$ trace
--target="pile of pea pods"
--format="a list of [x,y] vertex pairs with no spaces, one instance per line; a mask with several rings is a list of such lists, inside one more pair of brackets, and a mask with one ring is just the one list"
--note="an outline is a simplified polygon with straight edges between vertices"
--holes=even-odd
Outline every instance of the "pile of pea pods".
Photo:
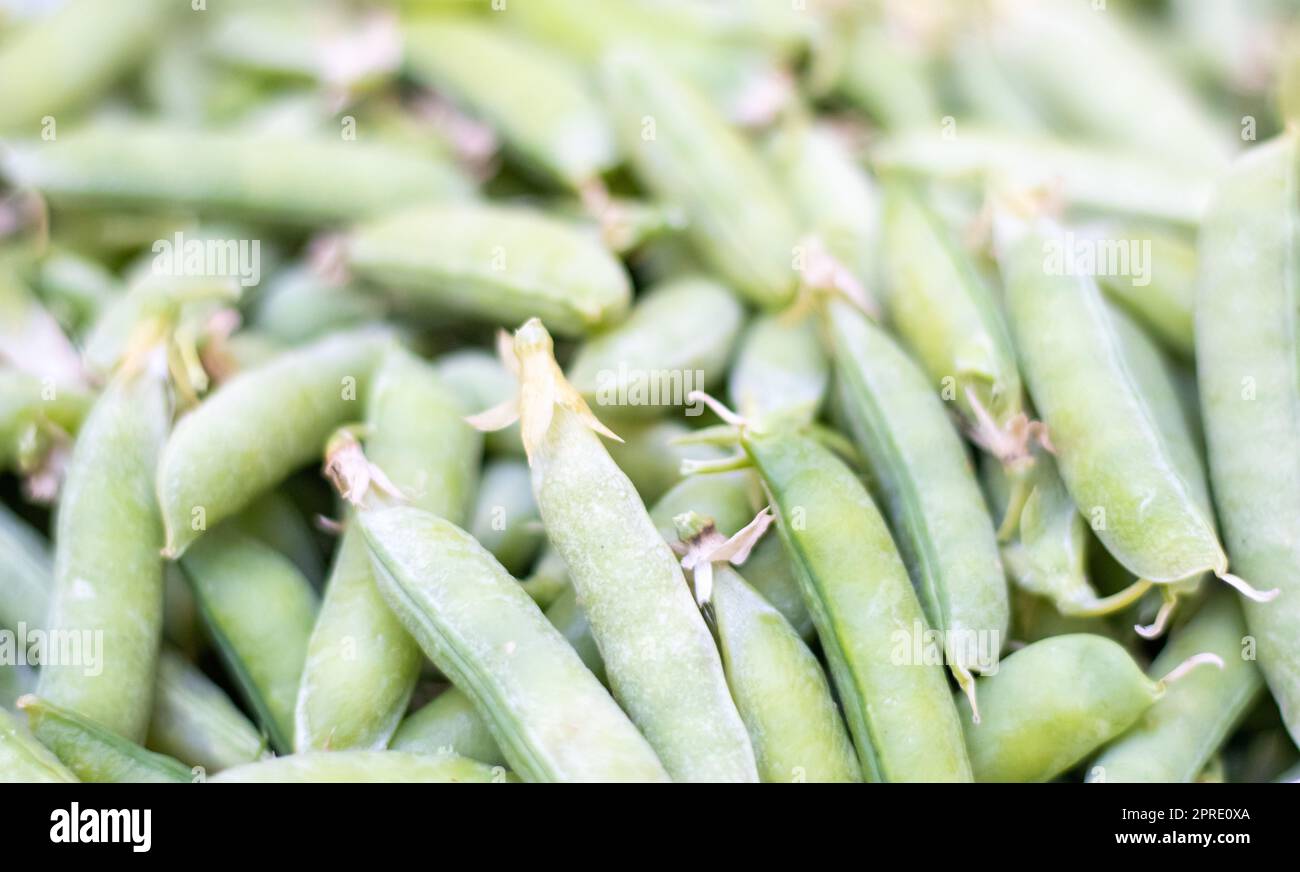
[[911,0],[280,0],[0,0],[0,781],[222,782],[275,781],[952,781],[1199,782],[1300,780],[1300,15],[1287,0]]

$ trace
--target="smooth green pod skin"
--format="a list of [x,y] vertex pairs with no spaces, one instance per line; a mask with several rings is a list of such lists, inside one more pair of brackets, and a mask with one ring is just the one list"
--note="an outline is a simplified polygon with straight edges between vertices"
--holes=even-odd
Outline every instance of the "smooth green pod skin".
[[90,663],[44,664],[37,693],[51,702],[77,712],[134,741],[143,740],[151,709],[155,668],[163,621],[162,527],[150,484],[166,434],[170,412],[161,379],[148,372],[117,377],[106,387],[81,428],[63,486],[56,522],[54,584],[45,616],[50,633],[92,634],[101,639],[102,669],[89,676]]
[[[566,59],[496,25],[448,18],[405,28],[405,64],[416,80],[445,92],[492,125],[527,166],[573,189],[597,178],[616,163],[617,157],[612,129],[601,105],[588,90],[580,70]],[[485,69],[499,71],[492,75],[482,75]]]
[[529,781],[667,781],[667,775],[651,748],[565,641],[511,576],[468,534],[441,518],[412,507],[364,511],[358,516],[370,550],[378,584],[386,600],[428,655],[479,707],[508,762]]
[[448,167],[423,157],[375,143],[247,131],[194,130],[150,123],[106,123],[62,135],[56,141],[13,145],[0,162],[0,173],[17,186],[37,189],[55,205],[102,209],[194,209],[206,215],[243,217],[292,226],[332,225],[352,221],[408,205],[465,198],[469,186]]
[[1195,354],[1195,311],[1197,276],[1197,259],[1195,246],[1174,233],[1152,227],[1121,226],[1106,235],[1110,238],[1150,245],[1147,267],[1150,271],[1147,284],[1137,286],[1131,276],[1103,276],[1098,279],[1108,298],[1119,305],[1145,328],[1163,347],[1183,360],[1192,360]]
[[222,660],[277,752],[288,753],[293,748],[294,705],[318,605],[317,596],[309,583],[286,558],[257,541],[225,526],[210,531],[179,561],[196,595],[205,625]]
[[883,518],[852,471],[812,438],[787,428],[766,433],[744,431],[742,445],[763,478],[777,516],[777,525],[790,556],[823,647],[865,777],[871,781],[970,781],[972,776],[957,715],[943,669],[926,663],[897,662],[896,653],[926,627],[923,612]]
[[370,374],[391,339],[381,331],[361,330],[326,337],[312,344],[280,354],[262,366],[237,374],[176,424],[157,467],[157,495],[166,528],[166,556],[177,558],[202,532],[243,509],[297,468],[317,459],[334,429],[362,417],[358,398],[364,398]]
[[154,704],[146,745],[150,749],[192,766],[201,767],[210,773],[257,760],[266,752],[266,740],[220,688],[175,651],[164,646],[159,659]]
[[21,783],[76,783],[79,779],[55,755],[31,734],[16,716],[4,709],[0,709],[0,783],[16,784]]
[[790,624],[734,570],[722,564],[714,568],[711,612],[729,685],[753,743],[761,779],[765,782],[860,782],[862,778],[857,757],[820,664]]
[[280,491],[270,491],[258,498],[247,508],[232,519],[232,524],[242,532],[260,541],[287,556],[313,585],[319,585],[324,575],[321,552],[309,523],[293,501]]
[[[440,377],[446,385],[458,393],[466,409],[471,412],[478,413],[496,406],[512,397],[517,390],[517,381],[496,356],[486,350],[470,348],[450,353],[439,358],[436,363]],[[484,434],[485,446],[489,454],[496,456],[523,457],[523,449],[517,422],[503,429]]]
[[1027,646],[1004,659],[997,674],[979,680],[980,722],[973,724],[968,702],[959,700],[974,779],[980,782],[1045,782],[1068,770],[1101,745],[1133,726],[1161,695],[1161,686],[1147,678],[1126,651],[1113,641],[1090,633],[1051,637]]
[[100,724],[75,712],[53,704],[38,697],[26,696],[19,701],[20,708],[26,712],[32,733],[62,761],[81,781],[104,783],[189,783],[192,779],[192,771],[186,765],[175,759],[149,751]]
[[806,421],[816,419],[830,385],[830,362],[813,318],[790,321],[790,314],[759,314],[750,323],[740,341],[728,375],[727,385],[729,400],[740,414],[750,420],[761,420],[769,416],[797,416]]
[[1263,688],[1263,678],[1255,662],[1242,657],[1247,631],[1236,596],[1218,589],[1189,622],[1175,633],[1147,672],[1155,681],[1195,654],[1210,653],[1220,656],[1224,669],[1198,669],[1178,679],[1130,730],[1108,746],[1089,768],[1089,782],[1193,782],[1259,696]]
[[1220,185],[1201,232],[1198,251],[1201,270],[1196,314],[1198,374],[1215,502],[1235,569],[1257,587],[1280,587],[1281,593],[1272,603],[1244,603],[1247,626],[1258,641],[1258,661],[1293,739],[1300,741],[1300,589],[1300,473],[1300,421],[1296,301],[1300,291],[1296,268],[1300,245],[1300,219],[1297,214],[1300,138],[1293,132],[1251,150],[1236,163]]
[[59,113],[83,103],[109,85],[147,54],[147,49],[164,29],[159,25],[169,17],[172,5],[164,0],[130,0],[109,5],[92,0],[79,0],[9,35],[0,49],[0,132],[38,135],[40,122],[47,116],[61,117]]
[[685,405],[690,390],[707,390],[721,382],[743,322],[743,307],[725,287],[703,277],[680,278],[647,290],[622,323],[587,340],[580,348],[566,375],[594,408],[607,414],[625,416],[661,416],[666,410]]
[[682,465],[684,461],[718,459],[725,453],[715,446],[694,444],[676,444],[676,440],[688,436],[692,430],[678,418],[670,417],[657,420],[633,419],[621,419],[609,416],[605,423],[625,441],[607,443],[608,453],[622,472],[631,482],[645,504],[653,504],[672,487],[682,480]]
[[771,172],[752,147],[733,130],[703,96],[652,57],[616,52],[604,61],[603,76],[618,138],[637,177],[658,199],[682,207],[688,219],[688,234],[696,250],[714,271],[752,303],[765,308],[779,308],[791,302],[797,281],[791,262],[800,233],[798,224]]
[[43,625],[51,593],[51,580],[53,576],[53,563],[49,551],[49,545],[43,536],[4,506],[0,504],[0,553],[5,557],[0,563],[0,628],[16,630],[20,622],[30,624],[34,627]]
[[951,425],[943,405],[924,374],[887,335],[849,305],[836,302],[826,312],[841,402],[855,441],[864,454],[897,536],[896,541],[914,580],[931,627],[944,633],[945,661],[964,690],[970,691],[971,673],[993,671],[1010,624],[1009,597],[994,528],[961,439]]
[[384,319],[387,309],[382,301],[351,283],[336,283],[316,275],[307,267],[291,267],[278,274],[265,284],[259,293],[253,309],[252,322],[257,329],[287,344],[297,344],[317,339],[334,331],[353,328],[365,323]]
[[1133,375],[1133,366],[1144,365],[1141,344],[1120,335],[1124,324],[1105,302],[1091,276],[1050,275],[1044,268],[1044,254],[1051,237],[1036,228],[1005,246],[1000,256],[1012,329],[1035,407],[1048,427],[1063,480],[1085,517],[1104,516],[1104,524],[1092,524],[1107,549],[1133,574],[1160,584],[1188,579],[1208,571],[1227,572],[1227,558],[1216,537],[1213,520],[1204,501],[1204,483],[1186,475],[1191,462],[1200,467],[1193,448],[1170,438],[1157,405],[1178,404],[1171,384],[1156,392]]
[[488,461],[483,468],[478,495],[468,530],[513,576],[519,577],[528,569],[544,538],[531,485],[531,480],[526,463],[512,458]]
[[558,334],[577,337],[622,320],[629,306],[631,294],[629,278],[618,260],[587,233],[540,212],[520,207],[468,205],[456,206],[424,206],[389,215],[354,228],[346,244],[346,262],[355,275],[392,289],[409,305],[465,314],[499,325],[512,325],[537,316]]
[[333,752],[307,752],[269,759],[225,770],[207,781],[214,783],[490,783],[516,781],[505,770],[454,755],[427,756],[395,751],[370,751],[352,750]]

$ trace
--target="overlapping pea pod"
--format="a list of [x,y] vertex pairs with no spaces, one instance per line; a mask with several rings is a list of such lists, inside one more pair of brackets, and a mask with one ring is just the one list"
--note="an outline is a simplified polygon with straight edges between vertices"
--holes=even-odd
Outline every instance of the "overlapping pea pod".
[[513,575],[519,577],[531,565],[544,537],[533,494],[528,468],[524,462],[512,459],[497,459],[485,463],[481,474],[478,497],[467,530]]
[[819,335],[815,318],[790,311],[755,316],[742,336],[728,374],[727,388],[730,401],[743,416],[756,420],[772,415],[796,415],[808,420],[816,419],[830,386],[830,361]]
[[1272,604],[1245,603],[1247,627],[1258,640],[1258,661],[1293,739],[1300,739],[1300,581],[1300,460],[1300,379],[1297,375],[1297,299],[1300,289],[1295,267],[1300,249],[1300,167],[1300,136],[1293,129],[1241,157],[1219,185],[1202,229],[1198,252],[1201,267],[1196,316],[1198,373],[1215,501],[1235,567],[1257,585],[1281,587],[1283,594]]
[[696,467],[702,472],[752,463],[763,480],[781,535],[820,640],[866,778],[871,781],[970,781],[971,774],[957,714],[942,667],[925,653],[927,629],[923,610],[883,517],[854,473],[803,428],[786,421],[754,426],[715,404],[717,409],[734,427],[745,456]]
[[54,754],[32,735],[17,717],[6,710],[0,708],[0,783],[76,783],[79,779]]
[[[307,652],[295,712],[295,746],[297,750],[383,749],[403,717],[417,679],[421,660],[419,649],[379,594],[361,531],[349,521],[339,546]],[[468,517],[477,484],[483,439],[463,420],[465,409],[456,395],[440,381],[435,368],[396,346],[386,353],[373,378],[367,403],[366,426],[369,458],[411,504],[460,524]],[[355,472],[335,466],[347,458],[326,451],[326,474],[347,481]],[[366,487],[362,484],[345,495],[351,502],[363,498]]]
[[354,274],[397,292],[403,303],[444,313],[455,312],[501,325],[532,317],[539,317],[560,335],[582,335],[622,320],[632,297],[629,279],[619,261],[586,233],[542,213],[520,207],[463,205],[417,207],[355,227],[345,243],[347,264]]
[[880,21],[866,20],[856,28],[846,51],[845,60],[834,84],[834,91],[872,116],[884,129],[937,128],[941,115],[933,77],[928,70],[931,60],[918,40],[901,39]]
[[353,221],[405,205],[465,198],[469,193],[469,185],[448,166],[383,144],[242,130],[215,131],[191,129],[152,122],[104,123],[60,134],[56,141],[11,144],[0,157],[0,174],[16,187],[36,189],[56,207],[63,205],[97,209],[148,208],[191,208],[205,215],[227,215],[296,226],[327,225]]
[[1262,593],[1228,572],[1228,558],[1217,538],[1202,468],[1180,407],[1157,351],[1139,330],[1106,303],[1091,276],[1071,276],[1048,269],[1052,244],[1061,244],[1060,230],[1043,218],[1027,222],[1004,210],[997,219],[999,259],[1005,283],[1008,313],[1030,393],[1049,430],[1063,480],[1075,501],[1109,552],[1135,576],[1161,585],[1167,601],[1162,616],[1167,619],[1173,582],[1191,583],[1210,571],[1251,598],[1267,602],[1277,591]]
[[757,772],[750,740],[729,693],[718,652],[685,584],[680,567],[630,483],[600,443],[597,432],[613,436],[595,417],[554,361],[552,340],[539,320],[530,320],[516,332],[512,360],[520,375],[519,402],[476,417],[482,427],[503,425],[519,417],[538,504],[552,546],[563,557],[599,648],[614,695],[631,716],[675,780],[757,781]]
[[51,703],[36,696],[28,695],[19,700],[18,705],[26,713],[32,733],[48,748],[83,782],[133,783],[186,783],[192,781],[192,773],[189,767],[177,760],[148,750],[100,724],[73,711]]
[[[1181,234],[1151,224],[1119,223],[1093,229],[1093,238],[1126,247],[1141,246],[1137,250],[1144,261],[1116,274],[1106,273],[1098,277],[1105,294],[1146,328],[1163,347],[1183,360],[1191,360],[1195,354],[1194,317],[1197,277],[1197,258],[1194,244]],[[1146,275],[1138,272],[1145,265]]]
[[[516,380],[497,356],[486,350],[474,348],[468,348],[446,354],[438,359],[436,363],[440,377],[446,385],[457,392],[466,408],[483,409],[495,406],[511,398],[517,389]],[[485,434],[485,447],[489,454],[498,456],[523,457],[523,449],[517,424],[507,428]]]
[[413,754],[394,751],[353,751],[307,752],[252,763],[223,771],[208,782],[215,783],[496,783],[517,781],[501,767],[493,767],[452,754],[438,755]]
[[655,503],[682,480],[682,464],[688,461],[716,459],[724,454],[713,445],[690,443],[689,438],[693,431],[681,418],[669,416],[658,419],[628,418],[609,415],[610,427],[616,427],[622,441],[611,443],[607,449],[618,467],[629,479],[647,506]]

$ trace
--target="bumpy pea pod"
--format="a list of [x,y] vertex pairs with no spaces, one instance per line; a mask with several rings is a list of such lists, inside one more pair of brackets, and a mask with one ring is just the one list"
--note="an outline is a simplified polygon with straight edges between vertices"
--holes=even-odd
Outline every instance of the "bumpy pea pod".
[[756,305],[775,309],[791,302],[797,282],[792,264],[799,226],[769,168],[703,97],[653,57],[630,52],[614,52],[605,61],[603,74],[618,137],[639,179],[658,199],[680,206],[688,217],[688,234],[700,256],[730,284]]
[[118,783],[189,783],[192,779],[191,769],[177,760],[148,750],[94,721],[35,696],[28,695],[19,700],[19,707],[26,712],[32,732],[48,748],[82,781]]
[[110,5],[91,0],[68,3],[46,19],[34,22],[7,38],[0,52],[0,132],[22,131],[28,135],[37,135],[36,127],[46,116],[60,118],[60,113],[86,101],[109,85],[146,55],[146,49],[164,29],[163,24],[175,8],[166,0],[128,0]]
[[1272,604],[1245,603],[1247,626],[1258,641],[1258,660],[1292,738],[1300,741],[1300,612],[1300,438],[1297,308],[1300,285],[1295,266],[1300,253],[1300,167],[1300,134],[1291,131],[1241,157],[1220,185],[1203,227],[1198,250],[1201,268],[1197,306],[1197,363],[1215,501],[1235,566],[1256,584],[1281,587],[1284,593]]
[[581,72],[569,60],[494,24],[444,18],[408,27],[405,34],[406,64],[416,80],[443,91],[492,125],[525,165],[575,190],[595,181],[617,161],[613,132],[599,102],[589,93]]
[[46,618],[48,631],[82,640],[80,661],[42,664],[38,695],[96,721],[131,740],[142,740],[148,724],[163,617],[162,526],[150,484],[166,434],[170,411],[161,378],[150,371],[118,374],[103,392],[81,428],[65,480],[56,523],[54,586]]
[[792,311],[782,314],[760,314],[752,320],[741,339],[729,373],[727,387],[730,401],[741,414],[750,420],[760,420],[770,415],[796,415],[809,422],[818,415],[830,384],[830,360],[823,346],[813,317],[799,318]]
[[208,781],[214,783],[492,783],[515,781],[505,770],[452,754],[431,756],[392,751],[353,751],[307,752],[255,762],[223,771]]
[[468,530],[512,575],[519,577],[528,569],[544,538],[531,486],[531,480],[526,463],[512,459],[501,459],[488,462],[483,468],[478,496]]
[[1006,580],[999,556],[995,532],[963,445],[924,374],[886,334],[845,302],[830,301],[826,314],[842,407],[884,500],[898,541],[932,627],[942,633],[945,660],[964,692],[975,702],[974,672],[993,672],[1009,626],[1010,612]]
[[[609,433],[567,381],[554,360],[552,339],[536,318],[515,333],[514,354],[521,378],[519,413],[539,509],[553,547],[563,557],[601,653],[612,691],[648,740],[675,781],[757,781],[757,772],[749,737],[732,701],[715,644],[689,593],[680,568],[629,481],[602,446],[595,432]],[[482,424],[505,424],[509,415]]]
[[0,708],[0,783],[76,783],[79,779],[56,756],[30,733],[17,717],[6,710]]
[[[348,528],[344,533],[308,648],[296,709],[296,750],[384,749],[404,714],[417,679],[421,660],[418,644],[405,631],[378,591],[361,531]],[[435,368],[399,347],[389,351],[373,377],[367,413],[369,458],[413,505],[456,522],[465,522],[476,488],[482,445],[480,434],[463,421],[465,410],[456,395],[439,380]],[[327,450],[326,466],[337,461]]]
[[587,401],[606,411],[624,416],[659,416],[668,408],[684,406],[691,390],[708,390],[721,381],[743,321],[743,307],[725,287],[700,276],[675,280],[647,290],[624,322],[584,342],[569,369],[568,378]]
[[332,335],[305,347],[283,353],[262,366],[242,372],[224,384],[192,412],[179,421],[167,443],[157,470],[157,493],[166,530],[166,555],[175,559],[206,529],[238,512],[297,468],[317,458],[335,428],[360,417],[358,397],[363,397],[370,374],[390,340],[386,333],[370,329]]
[[175,651],[164,646],[159,658],[156,690],[146,747],[187,764],[213,772],[258,760],[266,751],[266,740],[219,687]]
[[1187,624],[1175,632],[1148,672],[1153,677],[1164,675],[1192,656],[1205,652],[1215,655],[1224,663],[1221,670],[1199,670],[1171,686],[1131,730],[1107,747],[1091,766],[1088,781],[1111,782],[1193,782],[1258,697],[1263,687],[1263,678],[1253,660],[1246,659],[1243,644],[1248,635],[1238,601],[1226,591],[1216,591]]
[[0,158],[0,171],[14,186],[37,189],[54,204],[93,208],[192,208],[206,215],[228,215],[299,226],[344,223],[405,205],[466,197],[467,184],[448,167],[432,160],[380,144],[248,131],[193,130],[149,123],[101,124],[58,136],[58,141],[14,144]]
[[318,605],[315,592],[289,560],[263,544],[225,525],[211,531],[194,545],[180,563],[194,591],[204,623],[226,667],[277,751],[287,754],[293,747],[294,705]]
[[630,281],[618,260],[586,233],[546,214],[519,207],[465,205],[416,207],[355,227],[346,244],[346,260],[353,273],[396,291],[404,303],[441,312],[454,311],[504,326],[531,317],[540,317],[559,334],[575,337],[618,322],[626,313],[631,297]]
[[1180,235],[1152,226],[1120,225],[1104,232],[1103,243],[1117,244],[1130,252],[1135,245],[1142,262],[1132,264],[1126,274],[1104,274],[1099,280],[1105,294],[1142,324],[1163,347],[1184,360],[1192,360],[1195,352],[1194,326],[1197,273],[1196,247]]
[[498,563],[472,537],[449,522],[412,507],[362,511],[359,516],[383,596],[428,655],[478,705],[508,762],[526,779],[534,781],[667,781],[667,775],[651,748],[555,628]]

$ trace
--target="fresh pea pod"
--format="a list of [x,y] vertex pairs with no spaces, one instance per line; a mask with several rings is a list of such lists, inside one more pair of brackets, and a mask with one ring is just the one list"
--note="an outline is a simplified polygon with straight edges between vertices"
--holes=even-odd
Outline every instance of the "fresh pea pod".
[[269,759],[225,770],[208,781],[212,783],[495,783],[515,780],[505,770],[451,754],[430,756],[394,751],[353,751],[307,752]]
[[529,575],[521,581],[521,586],[530,597],[542,608],[549,608],[564,592],[572,590],[566,565],[562,557],[548,543],[544,547]]
[[226,667],[277,751],[287,754],[293,747],[294,705],[318,605],[316,593],[289,560],[263,544],[224,525],[209,532],[181,559],[181,565],[196,595],[204,623]]
[[359,516],[383,596],[427,653],[478,704],[507,760],[527,779],[537,781],[651,781],[668,779],[653,751],[564,640],[502,567],[471,536],[443,519],[411,507],[363,511]]
[[1298,401],[1296,303],[1300,290],[1295,267],[1300,249],[1300,180],[1300,135],[1293,130],[1239,158],[1217,189],[1199,242],[1200,275],[1196,319],[1197,363],[1215,501],[1235,566],[1257,585],[1281,587],[1283,594],[1272,604],[1245,603],[1247,627],[1258,640],[1258,661],[1293,739],[1300,740],[1300,596],[1300,483],[1300,406]]
[[618,260],[587,234],[545,214],[520,207],[467,205],[422,207],[398,212],[354,228],[346,244],[346,262],[356,275],[399,292],[403,301],[415,306],[459,313],[504,325],[539,316],[558,333],[568,336],[581,335],[618,322],[626,313],[631,297],[630,281]]
[[232,519],[232,524],[242,532],[260,541],[289,558],[313,585],[319,586],[323,577],[322,557],[313,530],[303,514],[290,498],[280,491],[268,491]]
[[43,625],[51,594],[53,566],[48,544],[43,536],[4,506],[0,506],[0,552],[6,556],[0,564],[0,628],[16,630],[20,623],[32,624],[33,628]]
[[60,385],[51,379],[7,368],[0,370],[0,467],[28,472],[36,471],[70,434],[75,433],[91,406],[93,397],[78,386]]
[[941,116],[933,84],[933,77],[927,69],[928,60],[918,47],[898,38],[878,22],[864,22],[856,31],[847,52],[847,59],[835,84],[835,91],[869,114],[887,130],[898,130],[910,128],[937,128]]
[[[644,502],[648,505],[656,501],[672,487],[682,480],[682,466],[684,462],[717,459],[722,453],[713,445],[690,444],[686,441],[693,431],[679,419],[670,417],[659,419],[621,419],[610,416],[611,423],[623,440],[609,444],[608,452],[624,475],[631,481]],[[685,413],[689,414],[695,409],[688,407]]]
[[79,779],[55,755],[31,734],[18,718],[6,710],[0,708],[0,783],[76,783]]
[[1100,284],[1108,297],[1144,326],[1162,346],[1183,360],[1191,360],[1195,354],[1194,315],[1198,271],[1195,246],[1177,234],[1151,226],[1118,225],[1104,231],[1103,244],[1124,246],[1140,253],[1141,263],[1132,264],[1126,274],[1106,274],[1099,277]]
[[[441,378],[445,384],[459,394],[466,409],[477,412],[495,407],[513,397],[517,389],[517,381],[497,357],[486,350],[467,348],[442,356],[436,363]],[[485,434],[485,447],[492,456],[523,457],[523,450],[517,423],[506,428]]]
[[526,463],[511,459],[492,460],[483,466],[478,497],[468,530],[513,576],[519,577],[528,569],[544,538]]
[[916,585],[931,626],[942,634],[945,660],[962,689],[974,703],[974,672],[993,672],[1009,626],[1010,614],[1006,580],[999,556],[995,531],[963,445],[924,374],[886,334],[848,304],[832,300],[826,314],[842,408],[886,506],[901,551]]
[[815,319],[808,317],[800,318],[793,312],[773,314],[760,314],[751,321],[740,341],[728,378],[727,387],[730,400],[740,414],[751,420],[759,420],[768,416],[796,415],[810,421],[817,417],[829,388],[830,380],[830,361],[818,332]]
[[618,137],[639,180],[659,199],[682,207],[688,219],[688,233],[698,253],[721,277],[753,303],[770,309],[788,305],[795,291],[794,248],[800,235],[798,224],[772,174],[752,147],[727,125],[705,98],[651,56],[619,51],[606,59],[603,74]]
[[62,492],[56,524],[54,582],[48,612],[44,612],[51,638],[81,639],[81,660],[42,664],[39,696],[81,714],[134,741],[143,739],[149,719],[157,654],[162,632],[163,588],[162,529],[150,482],[165,438],[170,413],[160,377],[150,371],[119,374],[104,390],[80,430]]
[[16,664],[0,666],[0,708],[9,711],[17,711],[16,701],[24,695],[34,693],[38,678],[36,670],[29,666]]
[[386,307],[383,301],[359,288],[354,283],[330,281],[305,268],[290,268],[280,272],[264,285],[254,305],[252,321],[257,329],[288,344],[296,344],[317,339],[334,331],[353,328],[365,323],[384,319]]
[[154,704],[146,744],[148,748],[192,766],[201,767],[210,773],[257,760],[266,753],[266,740],[222,690],[175,651],[163,646],[159,659]]
[[157,492],[166,530],[166,555],[175,559],[209,527],[235,514],[294,470],[318,457],[333,429],[361,417],[357,399],[364,396],[372,369],[391,340],[383,331],[361,330],[329,336],[307,346],[283,353],[262,366],[241,373],[224,384],[192,412],[179,421],[167,443],[157,470]]
[[191,769],[177,760],[148,750],[94,721],[35,696],[29,695],[19,700],[19,707],[27,714],[32,733],[62,761],[81,781],[120,783],[189,783],[192,779]]

